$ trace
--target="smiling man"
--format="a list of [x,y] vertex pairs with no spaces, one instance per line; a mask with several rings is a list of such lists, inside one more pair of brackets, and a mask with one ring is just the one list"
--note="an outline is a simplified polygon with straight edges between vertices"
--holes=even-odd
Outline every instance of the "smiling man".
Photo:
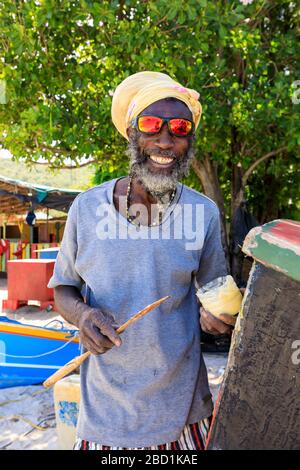
[[[213,406],[200,346],[199,306],[196,296],[197,288],[227,273],[220,235],[219,213],[215,203],[203,195],[183,185],[180,181],[188,172],[193,154],[193,142],[202,112],[198,93],[182,86],[165,74],[153,72],[141,72],[127,78],[116,88],[112,105],[112,119],[117,129],[128,141],[129,175],[99,185],[79,195],[70,209],[61,247],[49,287],[55,287],[55,302],[64,318],[79,328],[83,351],[88,350],[93,354],[81,365],[81,401],[75,449],[187,449],[200,450],[204,448]],[[166,295],[170,296],[169,300],[125,331],[121,339],[115,329],[145,306]],[[202,243],[187,250],[185,229],[178,230],[180,220],[192,225],[196,222],[196,229],[202,233]],[[231,332],[229,325],[204,311],[202,321],[218,333]],[[188,217],[181,217],[186,208],[200,209],[201,219],[196,219],[191,211]],[[104,210],[108,232],[103,231]]]

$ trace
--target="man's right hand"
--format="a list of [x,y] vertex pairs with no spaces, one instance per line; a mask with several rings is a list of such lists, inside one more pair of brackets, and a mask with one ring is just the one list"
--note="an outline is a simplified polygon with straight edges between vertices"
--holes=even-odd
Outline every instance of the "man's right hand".
[[97,355],[105,353],[114,346],[120,346],[122,343],[120,338],[113,325],[113,318],[107,316],[100,310],[95,308],[87,307],[84,312],[82,312],[79,322],[79,332],[80,340],[84,347],[93,354]]
[[116,331],[117,326],[114,323],[112,316],[104,314],[100,309],[94,308],[87,305],[78,289],[74,286],[60,285],[54,288],[54,297],[56,306],[62,317],[79,329],[79,334],[81,342],[87,350],[96,355],[105,353],[115,345],[120,346],[121,342],[120,337]]

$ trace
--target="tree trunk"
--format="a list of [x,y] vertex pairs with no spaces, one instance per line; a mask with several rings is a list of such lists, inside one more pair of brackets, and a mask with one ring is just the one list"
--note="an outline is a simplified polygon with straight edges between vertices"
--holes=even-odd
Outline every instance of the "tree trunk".
[[267,192],[263,201],[262,207],[260,207],[260,213],[258,218],[260,225],[265,223],[279,218],[279,208],[278,193],[281,188],[281,182],[279,178],[272,174],[268,174],[267,170],[271,162],[270,158],[266,163],[264,178],[264,185],[269,188]]
[[231,273],[236,282],[238,286],[242,286],[243,283],[242,274],[244,256],[241,250],[241,246],[236,246],[236,242],[234,239],[234,233],[236,228],[236,224],[239,223],[239,219],[236,218],[237,212],[241,205],[244,200],[244,189],[242,185],[242,171],[241,166],[238,164],[232,166],[232,177],[231,212],[231,219],[229,240],[230,252],[230,261]]
[[217,164],[211,158],[210,154],[205,154],[201,160],[195,158],[192,163],[192,167],[199,179],[203,188],[204,194],[213,200],[217,205],[220,211],[222,244],[224,249],[227,265],[228,270],[230,266],[230,257],[227,234],[226,227],[225,207],[224,202],[224,198],[220,186],[217,171]]
[[[231,184],[231,219],[229,239],[230,255],[230,261],[231,273],[237,284],[240,285],[242,281],[241,277],[242,275],[243,260],[244,258],[239,247],[235,245],[234,234],[236,229],[235,224],[238,223],[238,218],[236,221],[236,213],[240,206],[244,198],[244,189],[242,177],[243,176],[241,163],[232,163],[231,166],[232,173]],[[231,130],[232,139],[231,140],[231,154],[233,162],[241,152],[241,145],[236,127],[233,126]]]

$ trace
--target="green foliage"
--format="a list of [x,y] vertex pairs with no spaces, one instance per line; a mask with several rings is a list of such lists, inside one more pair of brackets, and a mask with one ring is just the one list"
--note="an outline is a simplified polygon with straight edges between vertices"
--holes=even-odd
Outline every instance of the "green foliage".
[[118,168],[112,165],[108,162],[106,162],[101,164],[101,166],[98,166],[93,177],[91,181],[93,185],[99,185],[103,183],[112,179],[120,177],[125,175],[123,174],[126,173],[120,168]]
[[[249,187],[248,196],[249,205],[252,212],[256,214],[259,220],[263,222],[270,219],[283,218],[291,219],[300,221],[300,201],[299,197],[300,179],[300,171],[296,158],[290,158],[288,165],[279,157],[269,161],[267,165],[258,166],[256,171],[252,175]],[[266,190],[262,191],[262,180],[266,186]]]
[[[127,0],[94,2],[89,0],[28,0],[24,2],[0,1],[0,41],[1,49],[0,78],[6,81],[7,105],[0,105],[0,135],[2,146],[9,149],[16,157],[36,161],[42,156],[54,166],[61,166],[66,156],[79,164],[91,157],[104,169],[98,170],[95,181],[104,181],[108,176],[125,174],[128,161],[124,153],[126,143],[113,127],[110,116],[111,98],[114,88],[128,75],[145,69],[166,72],[187,86],[200,91],[203,111],[197,142],[197,157],[208,153],[218,164],[219,178],[226,202],[230,202],[230,183],[233,165],[240,162],[244,171],[260,156],[287,145],[288,149],[279,160],[279,174],[287,174],[292,159],[296,168],[300,141],[299,104],[292,103],[293,82],[300,79],[299,62],[299,10],[296,2],[281,0],[256,0],[247,6],[239,1],[222,1],[190,0],[184,4],[178,0],[135,1]],[[285,187],[280,194],[282,206],[289,208],[289,179],[285,178]],[[249,181],[260,195],[268,189],[261,184],[254,185],[255,175]],[[192,174],[187,181],[199,190],[199,182]],[[263,163],[256,173],[263,177],[267,163]],[[267,171],[276,172],[272,164]],[[249,198],[255,199],[250,188]]]

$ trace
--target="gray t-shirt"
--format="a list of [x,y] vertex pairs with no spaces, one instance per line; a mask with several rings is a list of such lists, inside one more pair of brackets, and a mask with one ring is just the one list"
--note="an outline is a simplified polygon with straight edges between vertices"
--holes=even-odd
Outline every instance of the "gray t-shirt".
[[200,344],[199,305],[195,294],[197,287],[227,273],[225,260],[220,238],[219,212],[215,203],[196,191],[178,182],[175,198],[165,214],[161,225],[149,227],[143,226],[139,229],[118,212],[113,203],[113,192],[117,178],[83,192],[76,197],[70,209],[60,250],[55,265],[54,274],[47,286],[72,285],[84,292],[85,286],[89,287],[89,304],[114,317],[119,326],[144,307],[156,300],[167,295],[172,297],[139,320],[122,334],[122,346],[113,348],[103,355],[92,355],[81,365],[81,399],[77,433],[79,438],[109,446],[132,447],[144,447],[173,441],[178,439],[184,426],[201,420],[211,414],[213,406],[209,389],[206,368],[202,357]]

